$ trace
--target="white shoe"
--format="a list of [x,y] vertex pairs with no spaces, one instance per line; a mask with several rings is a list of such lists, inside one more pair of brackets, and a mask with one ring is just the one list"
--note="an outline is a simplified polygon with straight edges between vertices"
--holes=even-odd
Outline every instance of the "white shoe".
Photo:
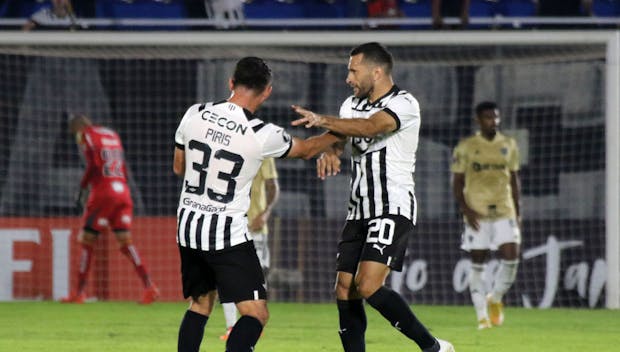
[[455,352],[455,350],[453,346],[450,342],[444,340],[438,339],[437,340],[440,346],[439,352]]
[[478,323],[478,330],[482,330],[492,328],[492,325],[489,319],[487,318],[482,318]]

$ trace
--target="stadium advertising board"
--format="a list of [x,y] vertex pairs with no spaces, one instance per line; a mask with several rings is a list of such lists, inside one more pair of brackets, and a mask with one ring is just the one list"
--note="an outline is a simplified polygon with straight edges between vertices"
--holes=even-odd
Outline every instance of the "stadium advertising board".
[[[505,298],[508,305],[545,308],[554,306],[575,307],[602,307],[604,303],[604,290],[606,279],[606,263],[604,257],[604,225],[598,220],[543,220],[536,222],[525,222],[520,268],[515,285]],[[75,270],[79,254],[76,239],[79,221],[75,218],[0,218],[0,300],[55,299],[66,295],[77,280]],[[410,243],[403,272],[388,278],[388,284],[401,292],[410,302],[418,304],[469,304],[467,281],[468,260],[459,250],[460,221],[447,222],[428,222],[417,225],[417,235]],[[299,219],[289,219],[282,222],[280,238],[287,239],[282,245],[271,244],[276,260],[271,266],[276,274],[270,277],[272,299],[284,301],[315,302],[328,302],[333,300],[333,275],[337,236],[341,222],[328,220],[329,233],[314,233],[313,222]],[[175,241],[176,221],[175,217],[137,217],[134,224],[135,242],[143,250],[143,257],[152,269],[152,275],[162,291],[162,300],[169,301],[181,300],[178,254]],[[94,269],[91,275],[88,295],[94,300],[137,300],[141,287],[111,236],[102,235],[96,247]],[[487,278],[491,277],[499,264],[494,258],[487,267]],[[432,237],[424,234],[433,233]]]

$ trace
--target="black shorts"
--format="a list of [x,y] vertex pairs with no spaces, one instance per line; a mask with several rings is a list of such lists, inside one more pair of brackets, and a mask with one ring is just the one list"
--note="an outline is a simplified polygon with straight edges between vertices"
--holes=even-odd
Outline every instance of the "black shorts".
[[395,271],[401,271],[409,237],[413,235],[414,224],[406,217],[399,215],[385,215],[380,218],[360,220],[351,220],[347,221],[341,235],[341,240],[338,245],[337,271],[355,274],[360,261],[372,261],[385,264]]
[[238,302],[249,300],[267,299],[267,294],[263,272],[252,241],[223,250],[215,251],[205,251],[179,246],[180,253],[183,294],[185,298],[191,297],[196,298],[217,288],[220,302]]

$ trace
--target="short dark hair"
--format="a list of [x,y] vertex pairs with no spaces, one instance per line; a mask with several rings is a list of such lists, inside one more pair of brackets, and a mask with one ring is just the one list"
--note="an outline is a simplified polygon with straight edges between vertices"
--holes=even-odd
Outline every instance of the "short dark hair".
[[373,63],[383,66],[387,74],[391,73],[393,66],[393,58],[390,52],[382,45],[376,42],[368,42],[360,45],[352,49],[349,56],[359,55],[357,54],[363,54],[363,60],[367,60]]
[[244,57],[237,62],[232,79],[234,87],[241,85],[261,93],[268,85],[271,81],[272,77],[271,70],[265,62],[261,58],[255,57]]
[[483,111],[490,110],[494,110],[499,108],[495,102],[487,101],[483,101],[485,102],[481,102],[476,105],[475,110],[476,116],[480,116],[481,115]]

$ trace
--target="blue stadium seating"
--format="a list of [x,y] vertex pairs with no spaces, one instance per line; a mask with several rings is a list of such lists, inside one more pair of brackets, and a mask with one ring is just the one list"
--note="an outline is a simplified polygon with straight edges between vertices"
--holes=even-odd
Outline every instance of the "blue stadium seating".
[[470,17],[491,17],[495,16],[498,12],[498,1],[490,0],[471,0],[469,13]]
[[512,0],[508,1],[504,0],[499,3],[498,8],[499,14],[508,17],[528,17],[536,15],[536,7],[535,3],[531,0]]
[[593,15],[601,17],[613,17],[620,16],[620,0],[594,0],[592,5]]
[[8,0],[4,5],[4,11],[8,11],[10,7],[11,13],[10,15],[21,18],[29,18],[33,13],[37,11],[41,8],[47,6],[51,6],[49,1],[44,2],[33,0]]
[[335,0],[330,3],[323,1],[310,0],[310,1],[307,0],[303,2],[304,10],[304,14],[306,18],[340,18],[347,17],[348,14],[347,9],[347,0]]
[[[367,2],[360,0],[252,0],[244,5],[244,11],[247,19],[288,19],[317,18],[339,18],[352,17],[363,18],[367,17]],[[191,17],[201,17],[205,14],[189,16],[186,6],[186,0],[94,0],[96,4],[96,18],[128,18],[181,19]],[[533,0],[470,0],[469,14],[471,18],[500,16],[509,17],[525,17],[536,16],[536,7]],[[49,5],[50,0],[6,0],[0,2],[0,17],[13,17],[28,18],[41,7]],[[432,0],[399,0],[400,8],[405,16],[411,18],[431,18]],[[620,17],[620,0],[593,0],[593,15],[600,17]],[[184,29],[184,27],[127,27],[123,26],[124,29]],[[402,28],[429,28],[429,26],[402,26]],[[470,25],[470,28],[485,28],[488,26]],[[195,0],[200,7],[204,0]]]
[[415,18],[419,17],[430,18],[432,15],[432,0],[419,0],[415,2],[409,2],[401,0],[400,3],[400,7],[406,17],[410,17]]
[[[96,5],[96,16],[99,18],[131,18],[180,19],[186,18],[187,16],[183,0],[171,0],[164,2],[149,0],[134,0],[130,2],[119,0],[97,0]],[[144,30],[155,29],[182,29],[182,27],[167,27],[163,28],[147,27],[122,27],[125,29],[140,29]]]
[[244,11],[246,18],[251,19],[274,18],[272,19],[295,18],[304,18],[305,16],[303,3],[296,1],[290,3],[273,0],[253,0],[253,1],[244,5]]

